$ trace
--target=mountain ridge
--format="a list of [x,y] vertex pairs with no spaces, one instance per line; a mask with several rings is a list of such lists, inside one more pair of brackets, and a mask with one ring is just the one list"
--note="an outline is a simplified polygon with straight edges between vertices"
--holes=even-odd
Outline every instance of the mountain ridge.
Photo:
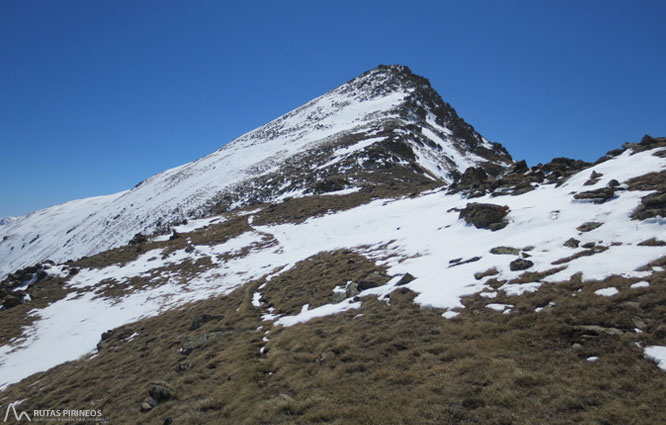
[[[88,255],[125,244],[137,233],[153,234],[188,219],[197,218],[242,206],[335,189],[383,185],[392,180],[399,185],[406,180],[439,180],[451,183],[469,167],[481,166],[494,176],[512,163],[511,157],[501,145],[487,141],[457,115],[454,109],[444,102],[425,78],[416,76],[407,67],[382,65],[359,76],[292,111],[242,136],[203,158],[165,171],[143,181],[131,189],[115,194],[72,201],[29,214],[19,222],[0,228],[0,255],[4,259],[0,266],[0,276],[22,267],[47,259],[62,261]],[[396,167],[403,169],[402,177],[396,178]]]

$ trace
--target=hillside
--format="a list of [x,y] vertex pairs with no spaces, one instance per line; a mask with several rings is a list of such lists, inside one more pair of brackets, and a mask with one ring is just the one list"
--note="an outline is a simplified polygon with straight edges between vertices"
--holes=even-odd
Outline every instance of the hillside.
[[[513,160],[502,146],[487,141],[456,115],[425,80],[398,66],[376,68],[198,161],[154,176],[124,194],[78,201],[47,209],[8,225],[9,245],[33,236],[41,220],[66,227],[86,214],[69,217],[71,207],[94,211],[77,226],[117,235],[111,247],[73,248],[60,260],[25,263],[16,271],[14,256],[3,262],[7,276],[0,285],[0,405],[21,401],[16,409],[90,409],[112,424],[311,424],[524,424],[617,423],[660,424],[666,416],[666,198],[666,139],[646,137],[607,154],[594,163],[561,158],[533,167]],[[128,205],[125,196],[146,198],[128,217],[145,208],[159,224],[129,220],[122,232],[89,218]],[[56,249],[60,232],[33,241],[44,249]],[[95,253],[65,261],[70,254],[87,249]],[[211,170],[234,163],[221,177]],[[188,205],[197,210],[173,212],[177,205]]]
[[387,187],[394,192],[418,182],[449,182],[470,166],[484,166],[489,173],[497,175],[512,160],[504,148],[485,139],[459,117],[453,109],[440,98],[427,81],[401,66],[380,66],[237,139],[204,158],[163,172],[137,184],[134,188],[116,194],[73,201],[35,212],[0,228],[0,279],[13,270],[49,259],[58,262],[75,259],[127,244],[138,233],[152,234],[188,219],[203,217],[243,206],[347,188]]

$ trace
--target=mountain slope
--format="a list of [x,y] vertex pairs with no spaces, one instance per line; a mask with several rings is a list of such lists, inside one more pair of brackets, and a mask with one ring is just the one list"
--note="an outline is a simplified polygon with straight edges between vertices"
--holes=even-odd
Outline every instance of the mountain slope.
[[[523,162],[513,163],[501,147],[488,143],[453,115],[437,95],[430,104],[423,81],[399,67],[380,67],[337,89],[363,97],[362,104],[401,87],[420,87],[333,141],[317,141],[245,181],[243,187],[217,193],[203,208],[202,217],[169,226],[170,231],[131,239],[131,243],[68,262],[44,261],[9,274],[0,284],[0,415],[10,402],[34,416],[34,410],[75,409],[75,416],[99,416],[111,423],[136,424],[305,424],[318,423],[517,424],[624,423],[661,424],[666,416],[666,234],[666,139],[646,136],[591,163],[562,158],[530,168]],[[45,210],[44,221],[58,213],[75,223],[66,205]],[[84,210],[102,207],[106,197],[76,201]],[[439,150],[428,133],[447,125]],[[161,184],[180,173],[178,168],[154,177]],[[159,187],[149,179],[134,190]],[[200,169],[196,162],[181,168]],[[196,178],[183,173],[181,182]]]
[[500,145],[488,142],[458,116],[429,85],[428,81],[411,73],[405,66],[380,66],[265,125],[240,137],[217,151],[199,160],[166,171],[141,182],[131,190],[111,195],[74,201],[38,211],[0,228],[0,276],[46,259],[60,261],[89,255],[126,244],[138,233],[155,233],[187,219],[201,217],[245,205],[345,188],[385,185],[404,186],[415,180],[450,182],[469,167],[482,166],[494,176],[513,161]]

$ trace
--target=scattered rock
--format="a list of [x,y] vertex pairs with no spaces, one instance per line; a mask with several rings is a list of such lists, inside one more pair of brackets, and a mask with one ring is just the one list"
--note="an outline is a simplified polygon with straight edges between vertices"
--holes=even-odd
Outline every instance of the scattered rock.
[[533,266],[534,264],[532,261],[523,259],[516,259],[510,263],[510,270],[512,271],[516,271],[525,270]]
[[571,347],[573,351],[580,351],[584,348],[583,347],[582,345],[578,343],[573,343]]
[[176,394],[175,390],[167,383],[163,381],[156,381],[152,383],[150,388],[148,392],[151,397],[158,403],[162,403],[175,398]]
[[16,306],[22,304],[22,299],[15,295],[10,295],[6,297],[5,297],[4,301],[2,305],[4,309],[8,309]]
[[589,232],[596,229],[604,224],[600,222],[586,222],[576,228],[580,232]]
[[597,183],[602,175],[604,175],[595,171],[592,171],[590,178],[583,184],[586,185],[593,185]]
[[459,217],[472,224],[477,228],[488,229],[495,231],[502,229],[508,224],[506,217],[509,211],[509,207],[505,205],[499,205],[487,203],[468,203],[464,209],[459,212]]
[[494,267],[484,271],[475,273],[474,276],[476,280],[480,280],[488,276],[496,275],[500,272]]
[[574,238],[569,238],[563,245],[566,247],[576,249],[574,248],[578,248],[580,241]]
[[599,189],[588,191],[578,193],[574,195],[574,199],[579,200],[590,200],[597,204],[600,204],[612,199],[615,197],[615,187],[605,187]]
[[134,236],[129,242],[130,245],[137,245],[142,244],[148,241],[148,240],[147,236],[146,236],[141,233],[138,233],[134,235]]
[[639,243],[638,242],[638,246],[666,246],[666,241],[661,240],[657,239],[654,237],[651,238],[646,240]]
[[517,255],[520,253],[520,249],[504,246],[499,246],[491,249],[490,252],[491,254],[500,255]]
[[350,282],[346,289],[346,298],[351,298],[356,296],[360,293],[357,282]]
[[642,220],[659,216],[666,218],[666,191],[660,191],[646,196],[641,199],[641,205],[636,209],[632,215],[633,220],[634,219]]
[[147,402],[143,402],[142,404],[141,402],[140,408],[141,412],[146,412],[152,410],[153,407]]
[[190,362],[186,361],[182,361],[177,364],[176,370],[180,372],[180,371],[184,371],[190,368],[191,366]]
[[400,286],[405,285],[416,279],[414,276],[409,273],[404,274],[402,277],[396,284],[396,286]]
[[474,257],[470,257],[472,258],[463,261],[459,261],[449,265],[449,268],[458,266],[478,261],[483,257],[476,256]]
[[382,285],[382,283],[374,281],[375,280],[360,280],[357,285],[357,288],[359,292]]

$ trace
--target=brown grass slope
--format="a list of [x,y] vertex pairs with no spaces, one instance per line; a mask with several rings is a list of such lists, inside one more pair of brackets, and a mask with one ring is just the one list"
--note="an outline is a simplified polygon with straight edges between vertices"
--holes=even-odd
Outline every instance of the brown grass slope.
[[[361,308],[287,328],[273,327],[259,317],[264,309],[251,306],[252,294],[263,281],[252,282],[227,296],[203,301],[119,328],[104,336],[98,355],[61,365],[10,387],[0,395],[2,404],[26,398],[21,406],[28,410],[61,408],[100,409],[112,424],[523,424],[661,424],[666,416],[666,374],[646,359],[635,343],[666,345],[666,272],[653,272],[648,289],[628,288],[636,279],[613,277],[604,282],[571,281],[547,285],[535,293],[506,298],[501,292],[494,301],[516,306],[507,316],[484,307],[490,301],[477,295],[463,299],[466,307],[456,319],[442,319],[440,310],[422,309],[412,301],[415,294],[405,289],[392,293],[389,303],[366,297]],[[280,276],[280,282],[267,282],[264,302],[291,312],[304,302],[321,303],[341,279],[359,279],[368,273],[380,271],[369,261],[356,254],[341,251],[317,255]],[[173,392],[172,397],[145,413],[140,410],[155,382],[164,382]],[[609,297],[596,296],[593,290],[610,285],[620,288],[620,295]],[[538,313],[533,309],[551,304],[555,304]],[[600,358],[594,363],[585,360],[592,355]],[[259,353],[265,343],[268,352]]]

